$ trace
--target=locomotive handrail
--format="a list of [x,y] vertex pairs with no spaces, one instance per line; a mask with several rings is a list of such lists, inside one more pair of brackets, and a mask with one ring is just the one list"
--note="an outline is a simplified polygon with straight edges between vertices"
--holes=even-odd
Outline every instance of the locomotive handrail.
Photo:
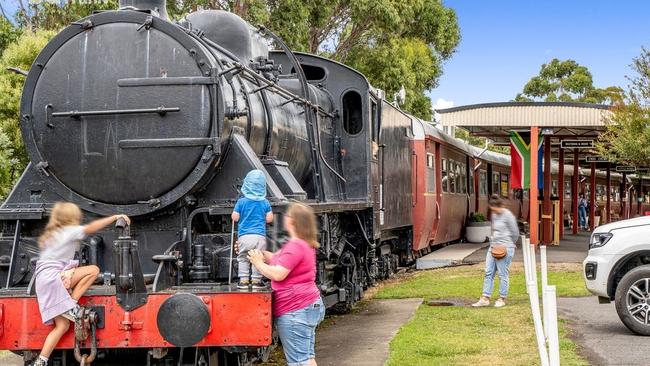
[[161,115],[161,116],[169,112],[179,112],[181,108],[177,107],[167,107],[161,106],[154,108],[128,109],[102,110],[78,111],[74,110],[65,112],[55,112],[51,113],[51,117],[70,117],[77,118],[83,116],[94,116],[119,114],[136,114],[157,113]]

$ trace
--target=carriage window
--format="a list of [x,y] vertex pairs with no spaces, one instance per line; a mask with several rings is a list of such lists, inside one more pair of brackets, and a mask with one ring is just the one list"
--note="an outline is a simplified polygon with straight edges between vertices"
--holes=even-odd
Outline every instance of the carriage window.
[[509,195],[509,175],[504,173],[501,173],[500,190],[501,196],[504,197],[508,197]]
[[466,194],[467,192],[467,179],[466,168],[466,164],[460,164],[459,167],[460,171],[461,183],[461,193]]
[[451,193],[455,193],[457,192],[456,187],[456,162],[450,159],[449,162],[449,192]]
[[487,189],[487,174],[485,170],[480,170],[479,185],[479,191],[480,195],[487,195],[488,190]]
[[377,103],[373,100],[371,100],[371,118],[372,136],[372,140],[375,142],[379,141],[378,140],[379,130],[379,126],[377,118]]
[[442,168],[441,170],[442,174],[442,178],[441,182],[442,186],[442,191],[444,192],[448,192],[448,179],[447,164],[447,160],[443,158],[441,161]]
[[596,185],[596,200],[599,201],[604,201],[605,199],[605,187],[602,185]]
[[570,199],[572,196],[571,192],[572,190],[571,186],[571,182],[567,181],[565,181],[564,184],[564,198],[566,199]]
[[468,191],[470,195],[473,194],[474,194],[474,171],[470,165],[469,170],[469,184]]
[[434,159],[434,155],[430,153],[427,153],[427,192],[435,192],[435,178]]
[[360,133],[363,127],[362,114],[362,100],[360,94],[354,91],[347,91],[343,97],[343,125],[344,129],[348,134],[355,135]]
[[467,193],[466,181],[464,180],[466,179],[465,174],[465,164],[458,163],[457,167],[456,165],[456,170],[458,173],[457,178],[458,176],[458,193]]
[[492,194],[500,195],[500,176],[498,172],[492,174]]

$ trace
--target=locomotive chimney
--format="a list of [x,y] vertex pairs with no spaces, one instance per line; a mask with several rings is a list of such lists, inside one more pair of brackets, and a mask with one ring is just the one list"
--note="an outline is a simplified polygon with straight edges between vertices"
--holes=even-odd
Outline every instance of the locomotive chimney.
[[134,8],[140,10],[150,10],[159,17],[166,20],[169,20],[168,15],[166,9],[166,0],[119,0],[119,9],[128,8]]

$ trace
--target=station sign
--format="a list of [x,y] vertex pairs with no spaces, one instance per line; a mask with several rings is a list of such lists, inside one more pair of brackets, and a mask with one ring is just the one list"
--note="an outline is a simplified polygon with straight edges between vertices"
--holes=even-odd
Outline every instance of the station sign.
[[562,140],[561,143],[561,148],[579,148],[577,149],[586,148],[594,148],[594,141],[592,140]]
[[604,162],[608,162],[608,160],[606,157],[600,156],[587,156],[585,159],[587,163],[595,163]]
[[636,169],[634,166],[616,166],[615,169],[616,172],[633,173],[637,170]]

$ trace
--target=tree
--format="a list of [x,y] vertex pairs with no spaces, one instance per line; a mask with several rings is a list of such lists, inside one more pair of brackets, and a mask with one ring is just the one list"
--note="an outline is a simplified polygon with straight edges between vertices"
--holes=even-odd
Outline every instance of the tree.
[[650,103],[650,51],[643,47],[641,55],[634,59],[631,67],[634,72],[634,76],[628,77],[631,83],[627,91],[619,96],[615,103],[611,114],[606,120],[605,126],[606,130],[600,137],[596,147],[598,153],[607,157],[610,161],[623,163],[641,167],[650,167],[650,111],[648,107]]
[[592,75],[586,67],[579,64],[573,60],[563,60],[553,59],[549,64],[542,64],[539,75],[532,77],[524,87],[523,92],[517,95],[515,101],[539,101],[554,102],[558,101],[567,102],[606,103],[612,103],[613,99],[619,94],[621,89],[617,87],[610,87],[603,89],[594,87]]
[[19,37],[21,33],[20,29],[14,26],[8,19],[3,16],[0,16],[0,56],[3,51],[7,46],[15,41]]
[[5,193],[23,171],[28,161],[21,135],[19,117],[19,104],[25,77],[8,71],[6,67],[17,67],[27,71],[36,57],[54,33],[47,31],[39,31],[35,32],[25,31],[17,40],[6,48],[0,58],[0,198]]

